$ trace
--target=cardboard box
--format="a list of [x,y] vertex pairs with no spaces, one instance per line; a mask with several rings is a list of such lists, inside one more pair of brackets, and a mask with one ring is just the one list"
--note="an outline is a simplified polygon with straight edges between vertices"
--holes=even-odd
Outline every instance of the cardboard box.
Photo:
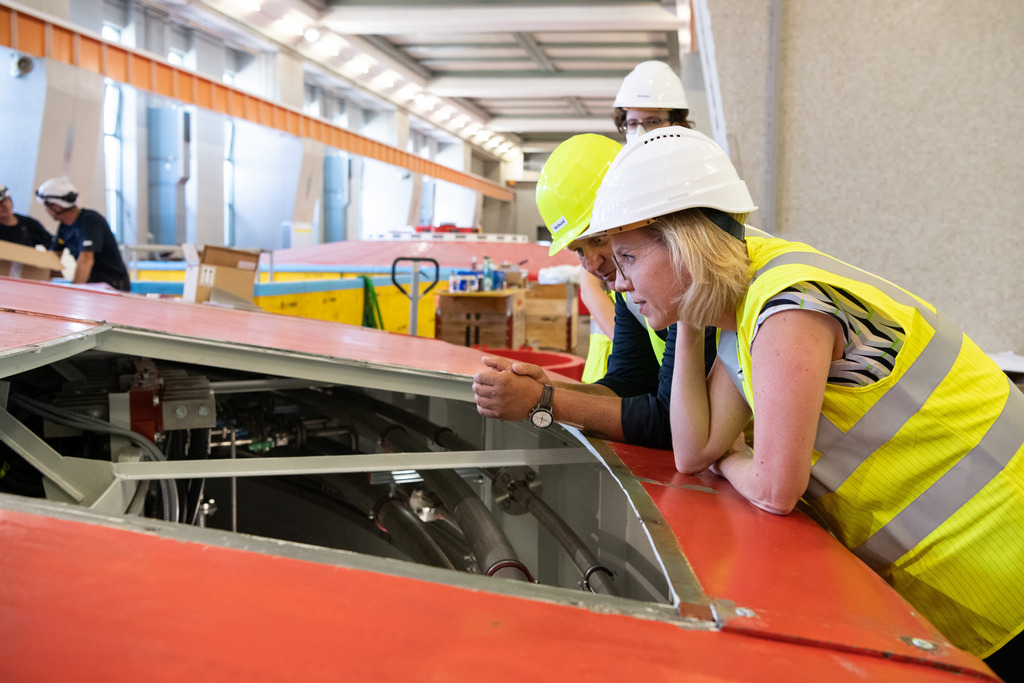
[[579,316],[578,309],[578,286],[573,283],[550,285],[536,285],[526,290],[525,316],[526,332],[526,344],[536,349],[546,349],[573,353],[576,348]]
[[37,280],[50,280],[55,275],[59,275],[62,267],[59,256],[55,252],[38,250],[32,247],[5,241],[0,241],[0,276]]
[[469,346],[484,345],[492,347],[518,349],[524,344],[525,332],[524,306],[525,300],[524,291],[520,289],[485,292],[445,292],[438,294],[435,321],[435,337],[454,344]]
[[527,283],[527,279],[528,271],[524,270],[517,266],[508,266],[502,265],[497,269],[505,273],[506,287],[525,287]]
[[253,299],[255,280],[259,264],[259,253],[216,246],[206,246],[200,253],[193,244],[183,244],[182,248],[187,265],[183,295],[184,300],[196,302],[215,301],[230,303],[232,299],[240,299],[245,302],[251,303]]

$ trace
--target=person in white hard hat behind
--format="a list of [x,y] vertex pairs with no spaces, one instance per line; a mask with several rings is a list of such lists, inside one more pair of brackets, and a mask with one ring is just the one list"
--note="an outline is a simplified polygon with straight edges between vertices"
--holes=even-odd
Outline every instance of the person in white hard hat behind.
[[688,119],[689,110],[683,86],[679,78],[666,63],[654,60],[641,62],[624,78],[614,102],[613,119],[617,129],[629,141],[650,130],[673,125],[692,127],[692,123]]
[[[614,102],[613,119],[618,130],[629,140],[646,131],[671,125],[691,126],[685,93],[681,81],[667,64],[652,60],[640,63],[624,78]],[[629,307],[627,302],[609,292],[606,283],[597,277],[581,272],[580,283],[580,298],[591,315],[591,352],[588,356],[586,370],[592,374],[585,377],[585,381],[592,381],[605,375],[613,367],[609,365],[614,339],[621,346],[625,340],[636,339],[643,340],[651,330],[641,316],[631,315],[621,316]],[[652,372],[643,358],[624,352],[616,355],[617,364],[613,371],[620,375],[643,376]],[[608,251],[602,241],[580,240],[575,246],[593,252]],[[664,385],[671,372],[661,374],[662,348],[655,348],[657,363],[653,367],[653,372],[663,377],[658,383]],[[670,353],[674,343],[674,329],[661,333]],[[658,391],[661,403],[667,405],[668,388],[662,385]],[[602,348],[604,355],[603,363],[593,362],[591,355]],[[616,330],[616,325],[622,325],[629,328]]]
[[[617,129],[629,141],[647,131],[672,125],[692,126],[692,122],[687,119],[689,110],[682,82],[667,64],[654,60],[639,63],[624,79],[614,101],[613,120]],[[611,352],[612,341],[616,336],[615,331],[617,306],[603,281],[581,273],[580,297],[592,317],[591,348],[607,348],[605,367],[600,369],[599,378],[607,367],[607,354]],[[645,323],[641,321],[636,331],[641,338]],[[625,324],[633,326],[633,321],[627,317]],[[588,356],[588,366],[597,369]],[[629,334],[619,333],[619,338],[626,338]],[[635,372],[632,367],[627,372]]]
[[[628,292],[654,327],[678,322],[670,414],[675,465],[681,473],[715,472],[755,506],[773,514],[789,514],[801,498],[835,537],[890,583],[953,644],[980,657],[1006,680],[1024,680],[1024,542],[1024,394],[962,330],[932,305],[892,283],[800,243],[774,238],[743,223],[755,205],[725,152],[706,136],[680,126],[648,132],[616,155],[598,191],[587,236],[608,235],[617,269],[616,290]],[[711,373],[704,373],[704,328],[713,325],[723,331]],[[736,439],[754,416],[753,449]]]
[[77,207],[78,191],[66,177],[56,177],[45,181],[36,192],[37,200],[44,205],[49,215],[59,222],[58,230],[50,249],[60,254],[66,247],[77,261],[73,284],[105,283],[118,290],[130,291],[130,279],[113,234],[105,218],[96,211]]

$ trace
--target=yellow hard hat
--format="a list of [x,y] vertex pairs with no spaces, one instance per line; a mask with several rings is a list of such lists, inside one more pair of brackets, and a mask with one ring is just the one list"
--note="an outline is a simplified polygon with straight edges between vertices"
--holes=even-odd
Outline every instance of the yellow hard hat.
[[606,172],[623,145],[605,136],[593,134],[584,134],[574,136],[560,144],[552,153],[542,168],[536,187],[536,203],[542,218],[553,235],[549,255],[553,255],[578,238],[589,225],[592,211],[597,193]]

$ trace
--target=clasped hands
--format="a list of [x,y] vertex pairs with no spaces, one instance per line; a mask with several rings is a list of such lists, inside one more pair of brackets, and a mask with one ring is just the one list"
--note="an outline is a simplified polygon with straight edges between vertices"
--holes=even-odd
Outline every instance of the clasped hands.
[[512,421],[524,420],[529,417],[530,411],[539,403],[543,385],[550,382],[544,370],[537,365],[510,360],[495,356],[484,356],[481,361],[488,368],[474,375],[473,388],[478,413],[486,417]]

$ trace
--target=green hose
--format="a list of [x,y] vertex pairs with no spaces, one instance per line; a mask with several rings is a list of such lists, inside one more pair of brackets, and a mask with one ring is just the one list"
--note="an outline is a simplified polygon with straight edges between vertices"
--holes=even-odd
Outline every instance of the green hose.
[[363,280],[363,290],[364,294],[363,307],[362,326],[377,329],[384,329],[384,327],[379,305],[373,283],[369,276],[362,275],[358,276]]

